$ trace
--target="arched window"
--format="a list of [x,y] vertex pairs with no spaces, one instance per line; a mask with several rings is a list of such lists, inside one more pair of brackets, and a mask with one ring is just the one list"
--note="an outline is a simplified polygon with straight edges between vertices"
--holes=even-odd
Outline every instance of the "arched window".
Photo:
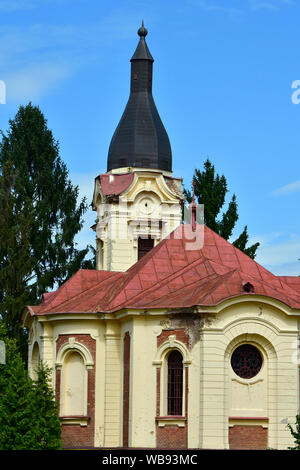
[[157,367],[157,416],[158,424],[164,426],[171,421],[177,421],[179,426],[185,426],[188,403],[187,389],[188,377],[188,369],[191,362],[189,351],[184,343],[177,340],[175,335],[171,334],[162,343],[158,348],[153,364]]
[[62,399],[62,414],[65,416],[82,416],[86,414],[87,383],[86,369],[82,355],[76,351],[71,351],[66,356],[63,365],[63,376]]
[[40,362],[40,358],[39,347],[37,342],[35,342],[32,352],[31,365],[31,377],[33,380],[37,380],[37,370]]
[[179,351],[173,350],[168,357],[168,375],[167,390],[168,388],[167,405],[168,415],[175,415],[179,416],[182,415],[183,389],[183,363],[182,356]]

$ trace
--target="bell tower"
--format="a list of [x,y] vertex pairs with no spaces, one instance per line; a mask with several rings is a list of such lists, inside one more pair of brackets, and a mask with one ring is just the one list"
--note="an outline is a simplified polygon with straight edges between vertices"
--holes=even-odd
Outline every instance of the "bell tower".
[[125,271],[177,227],[181,222],[181,207],[183,200],[181,179],[172,177],[172,154],[169,138],[158,112],[152,94],[153,59],[146,42],[147,29],[142,24],[138,31],[139,42],[131,61],[130,95],[123,114],[111,140],[107,162],[107,173],[96,176],[92,206],[97,213],[97,219],[93,228],[96,232],[97,254],[97,270]]

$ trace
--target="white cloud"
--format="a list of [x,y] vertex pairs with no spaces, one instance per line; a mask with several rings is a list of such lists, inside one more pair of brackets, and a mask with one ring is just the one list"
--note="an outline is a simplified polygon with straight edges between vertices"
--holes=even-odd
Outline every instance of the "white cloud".
[[14,101],[19,102],[39,100],[46,92],[56,87],[65,79],[71,75],[72,71],[72,67],[68,64],[46,63],[39,63],[37,64],[33,64],[25,68],[23,68],[4,76],[7,90],[6,94],[7,102]]
[[0,3],[0,11],[4,13],[7,12],[11,12],[19,10],[29,10],[35,7],[37,3],[37,1],[31,0],[1,0]]
[[261,244],[259,245],[268,245],[276,240],[280,239],[280,238],[284,237],[284,234],[281,232],[274,232],[270,233],[262,234],[256,236],[250,237],[249,240],[248,244],[251,245],[252,245],[258,242]]
[[298,192],[300,191],[300,180],[297,180],[297,181],[290,183],[279,188],[275,190],[270,194],[274,195],[284,195],[293,193]]
[[0,0],[0,11],[3,13],[7,13],[19,11],[30,10],[41,7],[44,7],[46,3],[47,4],[56,3],[62,3],[71,0]]
[[263,9],[274,10],[278,10],[282,7],[288,5],[294,5],[294,0],[250,0],[250,5],[252,9],[257,10]]
[[278,11],[283,7],[288,5],[292,5],[294,4],[294,0],[249,0],[250,9],[254,11],[263,10]]
[[285,263],[277,266],[273,266],[272,269],[273,274],[277,275],[278,276],[294,276],[298,277],[300,274],[300,263],[298,260],[297,262],[291,263]]
[[[239,15],[248,10],[253,11],[267,10],[272,11],[278,11],[283,7],[287,5],[293,5],[295,0],[240,0],[238,3],[234,2],[227,2],[225,4],[224,0],[190,0],[192,4],[193,4],[201,8],[203,11],[219,13],[223,13],[233,17],[239,16]],[[238,4],[238,7],[234,6],[234,5]]]
[[190,0],[192,4],[193,4],[198,7],[199,7],[204,11],[215,13],[224,13],[234,17],[242,13],[242,8],[238,8],[228,5],[224,5],[224,3],[217,0]]
[[272,232],[274,233],[264,234],[253,237],[249,240],[249,245],[258,242],[260,243],[255,260],[261,265],[276,275],[286,275],[295,276],[300,275],[300,250],[300,238],[298,234],[291,234],[287,235],[281,232]]
[[[33,23],[29,25],[14,26],[0,25],[0,45],[1,79],[7,83],[7,100],[22,101],[26,99],[38,99],[82,68],[93,62],[101,63],[101,56],[106,53],[109,46],[130,37],[137,28],[138,22],[137,17],[142,17],[138,10],[134,11],[128,9],[116,8],[113,12],[90,24],[61,24],[63,25]],[[20,4],[12,0],[11,8],[28,7],[41,4],[41,0],[23,1]],[[9,3],[0,0],[0,13]],[[43,0],[47,2],[65,3],[71,0]]]
[[[256,260],[261,264],[271,266],[276,266],[281,265],[287,263],[292,263],[297,261],[300,257],[300,236],[299,238],[285,241],[286,242],[277,243],[269,245],[262,244],[257,256]],[[299,264],[299,272],[300,270],[300,262]]]
[[67,43],[68,33],[65,28],[52,28],[40,25],[33,25],[27,28],[15,28],[4,26],[0,26],[0,60],[2,64],[1,78],[6,82],[7,88],[7,102],[11,101],[22,102],[30,100],[38,100],[46,93],[52,90],[73,74],[80,65],[80,60],[78,60],[78,52],[74,51],[74,47]]

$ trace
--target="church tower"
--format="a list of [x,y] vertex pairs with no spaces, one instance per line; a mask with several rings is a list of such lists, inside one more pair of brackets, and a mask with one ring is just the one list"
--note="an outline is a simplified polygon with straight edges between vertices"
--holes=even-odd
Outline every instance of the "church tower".
[[170,141],[156,107],[152,94],[152,85],[153,59],[146,42],[147,29],[142,25],[137,32],[140,38],[131,62],[130,96],[123,114],[110,143],[107,162],[107,173],[96,176],[92,207],[97,213],[96,224],[92,227],[96,232],[97,254],[97,270],[125,271],[177,227],[181,224],[181,208],[183,200],[181,179],[172,177],[172,155]]

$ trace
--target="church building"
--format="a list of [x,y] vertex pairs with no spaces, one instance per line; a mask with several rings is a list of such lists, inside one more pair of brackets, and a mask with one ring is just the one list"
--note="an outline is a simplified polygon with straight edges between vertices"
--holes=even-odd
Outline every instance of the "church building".
[[29,370],[32,378],[40,358],[53,369],[52,381],[59,409],[64,448],[102,448],[251,449],[286,449],[294,443],[286,423],[294,424],[299,408],[299,379],[298,346],[300,310],[300,278],[274,275],[197,220],[195,203],[190,204],[190,223],[182,223],[183,196],[181,179],[173,176],[171,145],[152,96],[153,59],[146,42],[147,31],[143,24],[138,31],[139,41],[131,61],[130,94],[125,110],[111,140],[107,161],[107,172],[95,177],[92,207],[96,214],[95,230],[97,253],[96,270],[80,270],[54,292],[45,293],[41,305],[25,307],[22,322],[29,332]]

